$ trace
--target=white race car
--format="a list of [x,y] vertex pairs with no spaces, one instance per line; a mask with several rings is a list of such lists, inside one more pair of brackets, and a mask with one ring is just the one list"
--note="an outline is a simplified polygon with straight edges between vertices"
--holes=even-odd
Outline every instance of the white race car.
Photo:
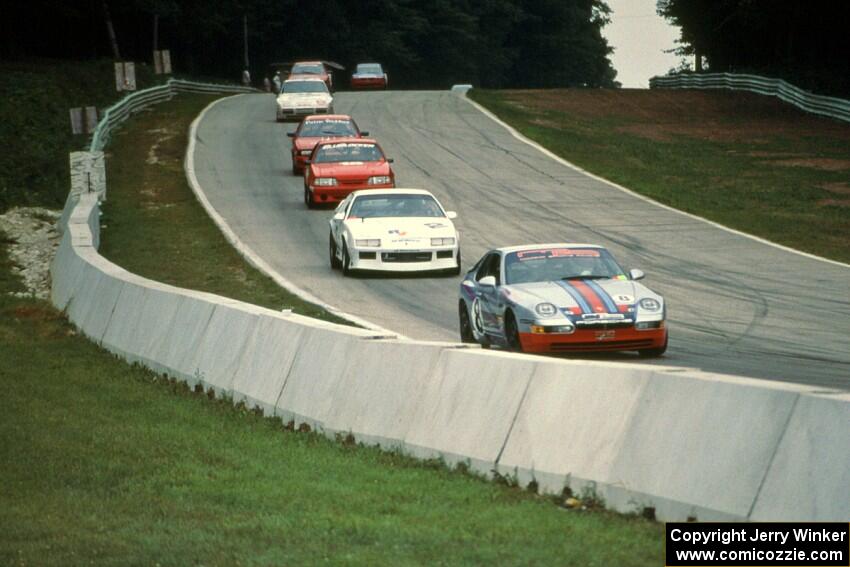
[[320,79],[294,79],[284,81],[281,91],[277,98],[277,107],[276,118],[278,122],[287,121],[298,121],[306,116],[314,114],[333,114],[333,98],[329,91],[325,82]]
[[460,274],[461,257],[458,232],[452,221],[457,215],[452,211],[446,211],[430,192],[418,189],[374,189],[353,192],[340,203],[330,221],[329,252],[331,268],[342,269],[344,275],[360,270],[412,272],[417,271],[443,271],[455,274]]

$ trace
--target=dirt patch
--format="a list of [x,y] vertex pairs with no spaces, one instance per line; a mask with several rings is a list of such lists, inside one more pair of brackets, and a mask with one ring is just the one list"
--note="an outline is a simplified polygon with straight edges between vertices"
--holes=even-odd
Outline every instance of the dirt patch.
[[616,130],[623,133],[631,134],[636,136],[654,141],[665,142],[669,142],[674,139],[672,133],[659,128],[655,125],[643,124],[632,124],[627,126],[619,127]]
[[850,169],[850,160],[843,159],[821,158],[798,158],[794,159],[774,160],[769,163],[777,165],[791,167],[803,167],[817,169],[827,171],[841,171]]
[[843,195],[850,195],[850,183],[844,182],[832,182],[830,183],[825,183],[820,185],[821,188],[832,193]]
[[824,206],[846,207],[850,207],[850,199],[825,199],[818,201],[818,205],[823,207]]
[[158,155],[157,152],[161,144],[175,137],[175,134],[167,128],[158,128],[147,130],[147,133],[158,134],[154,143],[150,148],[145,162],[150,165],[161,163],[162,161]]
[[61,213],[47,209],[34,207],[12,209],[0,216],[0,232],[5,233],[8,244],[9,255],[12,262],[12,273],[21,279],[27,291],[14,293],[17,296],[33,296],[43,299],[48,299],[50,295],[49,267],[60,240],[56,225]]

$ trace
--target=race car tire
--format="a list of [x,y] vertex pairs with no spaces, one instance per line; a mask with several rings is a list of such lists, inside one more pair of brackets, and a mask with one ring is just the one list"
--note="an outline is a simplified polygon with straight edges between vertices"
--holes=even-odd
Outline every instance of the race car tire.
[[465,303],[462,299],[459,303],[459,327],[461,342],[464,343],[476,343],[475,337],[472,329],[468,311]]
[[329,253],[330,265],[332,269],[340,269],[342,265],[341,261],[336,257],[337,250],[336,243],[333,237],[333,233],[329,233]]
[[304,192],[304,200],[306,205],[309,209],[313,209],[315,206],[315,202],[312,193],[310,192],[309,187],[305,185]]
[[296,164],[296,160],[294,156],[292,158],[292,173],[293,175],[297,175],[301,172],[300,171]]
[[666,351],[668,346],[669,338],[665,338],[664,344],[660,347],[649,349],[643,349],[638,351],[638,353],[641,357],[648,358],[654,358],[662,356]]
[[505,315],[504,329],[507,348],[512,351],[517,352],[521,352],[523,351],[521,342],[519,336],[518,328],[514,314],[509,310]]
[[342,272],[344,276],[352,276],[352,271],[350,265],[350,257],[347,246],[343,240],[343,256],[341,264]]

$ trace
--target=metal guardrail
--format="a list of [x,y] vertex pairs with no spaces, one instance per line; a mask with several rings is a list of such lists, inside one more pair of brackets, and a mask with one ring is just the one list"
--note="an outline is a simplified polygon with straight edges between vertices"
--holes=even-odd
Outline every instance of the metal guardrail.
[[94,132],[90,146],[90,151],[99,151],[103,150],[116,128],[131,115],[153,104],[169,100],[179,92],[204,93],[216,94],[221,93],[240,93],[255,92],[255,90],[244,86],[223,84],[201,83],[176,79],[170,79],[166,84],[142,90],[127,96],[107,109]]
[[813,94],[781,80],[752,75],[725,73],[712,73],[710,74],[687,74],[668,76],[659,76],[651,78],[649,82],[651,88],[719,89],[743,90],[769,96],[774,96],[807,112],[826,116],[846,122],[850,122],[850,101],[844,99]]

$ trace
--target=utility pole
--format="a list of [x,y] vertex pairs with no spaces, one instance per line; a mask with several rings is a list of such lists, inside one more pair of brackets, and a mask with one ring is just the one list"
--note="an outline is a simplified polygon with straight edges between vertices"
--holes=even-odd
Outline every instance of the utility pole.
[[121,59],[116,37],[108,6],[106,0],[102,0],[102,5],[112,50],[115,61],[120,61]]
[[152,51],[158,51],[158,24],[159,16],[157,12],[153,16],[153,46]]
[[248,31],[247,14],[243,14],[243,25],[244,47],[244,69],[249,69],[248,41]]

